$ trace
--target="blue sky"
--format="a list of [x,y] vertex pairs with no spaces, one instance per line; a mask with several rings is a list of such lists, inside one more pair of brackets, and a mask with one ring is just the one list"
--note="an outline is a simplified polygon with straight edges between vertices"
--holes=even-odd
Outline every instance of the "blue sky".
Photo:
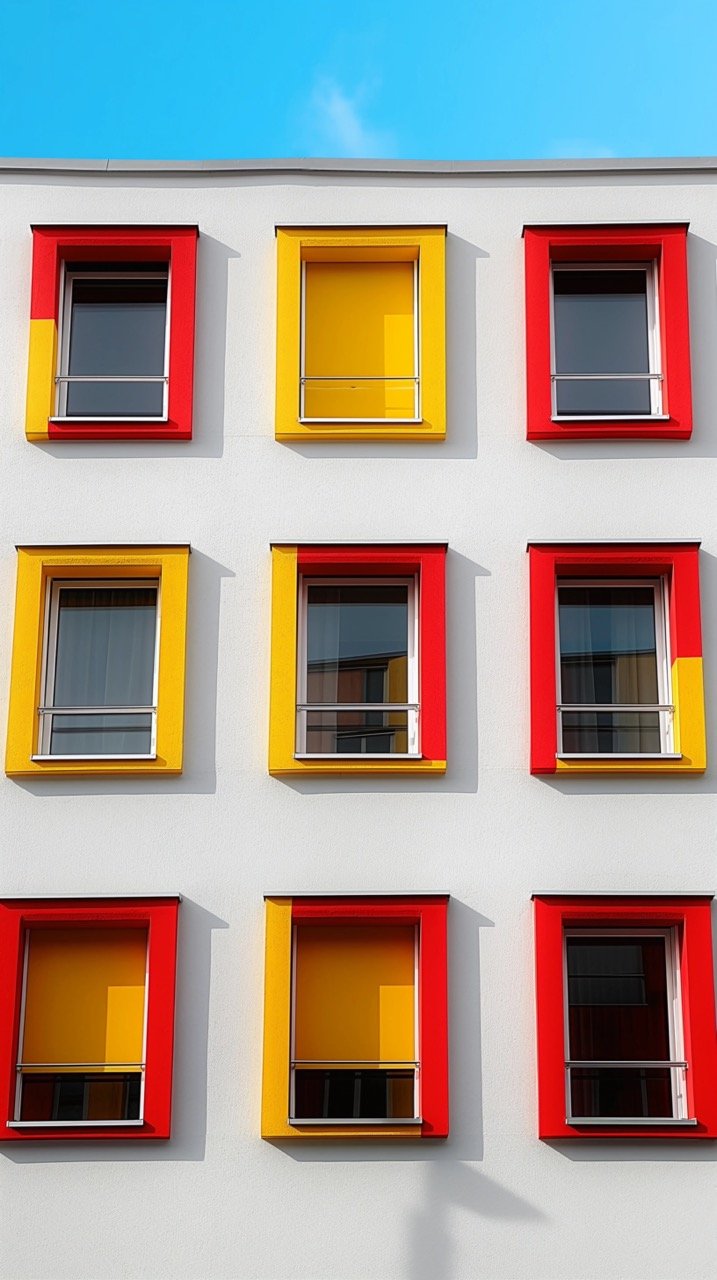
[[109,6],[87,0],[0,0],[0,154],[11,156],[190,159],[301,156],[350,156],[465,159],[716,154],[717,150],[716,0],[605,0],[590,5],[578,0],[451,0],[433,4],[425,0],[361,0],[345,6],[323,0],[285,0],[252,5],[243,0],[122,0]]

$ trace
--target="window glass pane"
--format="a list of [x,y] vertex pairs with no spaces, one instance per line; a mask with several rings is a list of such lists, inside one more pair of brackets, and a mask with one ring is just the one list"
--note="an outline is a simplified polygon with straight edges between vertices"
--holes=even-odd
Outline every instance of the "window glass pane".
[[345,1069],[320,1070],[300,1068],[294,1072],[294,1114],[296,1119],[410,1119],[414,1117],[414,1072],[408,1071],[366,1069],[360,1070]]
[[[50,700],[54,707],[152,706],[153,698],[157,602],[157,587],[62,587],[58,594],[54,686]],[[67,755],[115,754],[149,754],[151,747],[152,713],[118,713],[102,715],[52,715],[50,754]]]
[[116,928],[71,928],[33,929],[29,937],[22,1053],[22,1063],[48,1068],[63,1065],[71,1070],[105,1063],[108,1067],[125,1067],[142,1062],[143,1050],[147,942],[147,928]]
[[580,1068],[571,1070],[571,1115],[575,1117],[599,1117],[672,1118],[674,1114],[670,1069],[666,1068]]
[[95,715],[52,715],[49,753],[53,755],[74,755],[79,756],[102,755],[147,755],[151,753],[152,737],[152,714],[115,713]]
[[74,417],[162,417],[164,404],[164,383],[122,382],[82,382],[67,384],[66,415]]
[[294,1015],[295,1059],[331,1063],[351,1061],[357,1066],[366,1063],[411,1063],[415,1058],[415,928],[411,925],[302,925],[296,929],[296,953]]
[[359,703],[406,702],[408,698],[408,586],[394,583],[372,585],[308,585],[307,645],[308,662],[307,679],[307,703]]
[[[67,374],[74,376],[164,376],[167,279],[133,279],[118,273],[115,279],[75,278],[71,285],[72,291],[68,363]],[[66,413],[70,416],[160,416],[163,404],[163,384],[71,383],[67,384]]]
[[[613,374],[634,375],[650,373],[647,298],[647,272],[642,270],[563,270],[553,268],[555,370],[556,374]],[[560,381],[556,383],[558,413],[608,413],[649,414],[652,409],[648,379],[636,381]]]
[[569,1057],[574,1060],[659,1060],[670,1059],[670,1046],[665,941],[663,937],[567,937],[568,1004],[569,1008]]
[[408,713],[404,711],[348,711],[332,712],[308,711],[306,726],[306,753],[318,754],[408,754]]
[[137,1073],[105,1074],[78,1073],[68,1074],[39,1073],[24,1076],[22,1085],[20,1119],[27,1121],[62,1121],[139,1119],[140,1114],[141,1074]]
[[152,705],[153,693],[157,587],[73,587],[60,588],[58,599],[57,639],[53,704],[59,707]]
[[306,262],[304,270],[304,373],[309,380],[304,389],[304,416],[352,419],[414,417],[414,265],[413,261],[381,262],[367,260],[347,262]]
[[561,585],[558,590],[561,681],[561,701],[565,703],[614,704],[655,704],[659,702],[655,610],[655,592],[653,586],[575,586]]

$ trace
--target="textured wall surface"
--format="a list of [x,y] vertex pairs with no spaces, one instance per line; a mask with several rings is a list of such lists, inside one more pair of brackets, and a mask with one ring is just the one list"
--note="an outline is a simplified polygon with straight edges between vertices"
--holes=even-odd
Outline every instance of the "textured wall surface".
[[[5,724],[17,542],[191,542],[185,770],[179,778],[2,781],[2,888],[14,894],[181,892],[174,1137],[166,1144],[21,1144],[2,1152],[0,1267],[7,1280],[666,1280],[705,1280],[717,1272],[714,1220],[716,1153],[710,1143],[540,1143],[536,1131],[531,892],[535,890],[708,890],[715,887],[717,653],[717,176],[668,170],[651,174],[379,175],[24,174],[3,176],[0,290],[0,537],[0,723]],[[259,1138],[264,892],[449,890],[452,1137],[444,1144],[268,1144]],[[321,541],[448,540],[448,771],[445,777],[274,779],[266,774],[271,541]],[[528,596],[527,539],[702,539],[702,601],[710,769],[698,778],[535,778],[528,773]],[[444,444],[277,444],[274,439],[275,223],[403,224],[447,222],[448,438]],[[32,223],[199,223],[195,433],[192,443],[28,444],[23,433]],[[695,425],[691,442],[526,443],[522,224],[687,220]]]

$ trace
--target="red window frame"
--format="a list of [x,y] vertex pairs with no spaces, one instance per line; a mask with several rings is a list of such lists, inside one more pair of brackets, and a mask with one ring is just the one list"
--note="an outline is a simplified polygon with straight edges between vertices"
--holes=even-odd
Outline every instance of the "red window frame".
[[[707,1139],[717,1139],[717,1049],[711,915],[712,895],[609,896],[537,894],[533,894],[535,927],[538,1084],[538,1136],[542,1139],[578,1138]],[[565,1006],[563,964],[563,940],[565,929],[574,926],[614,928],[671,928],[677,931],[680,959],[681,997],[689,1113],[697,1124],[595,1124],[581,1126],[567,1121],[565,1066]]]
[[[35,1141],[165,1139],[170,1137],[171,1113],[177,926],[179,896],[135,899],[84,899],[80,898],[34,899],[0,899],[0,951],[5,961],[0,973],[0,1090],[0,1140],[16,1142]],[[26,933],[30,928],[93,927],[125,927],[129,925],[146,925],[148,930],[148,973],[146,1023],[146,1058],[143,1123],[134,1127],[103,1126],[17,1127],[9,1122],[14,1118],[17,1052],[20,1028],[25,942]]]
[[[668,622],[673,673],[679,661],[696,659],[701,677],[702,650],[699,575],[699,542],[654,544],[529,544],[530,586],[531,751],[531,774],[553,774],[558,771],[557,696],[557,626],[555,593],[559,577],[666,577],[668,582]],[[706,765],[703,724],[697,723],[702,708],[688,697],[683,708],[678,706],[679,726],[684,743],[682,760],[670,762],[648,761],[640,767],[646,770],[703,772]],[[586,756],[585,762],[561,763],[561,770],[620,771],[634,769],[632,761],[592,760]]]
[[118,420],[76,423],[47,418],[46,438],[53,440],[192,439],[196,272],[198,230],[196,226],[146,227],[75,227],[33,226],[31,320],[53,320],[58,331],[60,323],[62,265],[65,260],[82,262],[109,261],[119,264],[130,261],[166,261],[171,267],[168,364],[169,372],[167,421],[125,422]]
[[[692,429],[692,411],[687,264],[687,223],[681,224],[577,227],[524,227],[526,307],[527,433],[528,440],[632,438],[637,439],[689,439]],[[664,421],[653,418],[568,421],[553,416],[551,373],[551,267],[553,262],[657,262],[658,300],[663,392]]]
[[287,893],[267,896],[267,908],[270,903],[290,905],[292,927],[301,922],[330,925],[342,921],[357,924],[417,924],[419,931],[418,962],[418,1021],[421,1083],[421,1123],[413,1135],[406,1129],[347,1123],[304,1126],[287,1121],[291,1014],[291,938],[287,932],[283,949],[277,950],[275,942],[267,940],[267,983],[279,976],[279,987],[287,996],[286,1007],[267,1002],[265,1009],[263,1136],[269,1138],[338,1138],[443,1139],[449,1135],[448,1011],[447,934],[448,895],[295,897]]

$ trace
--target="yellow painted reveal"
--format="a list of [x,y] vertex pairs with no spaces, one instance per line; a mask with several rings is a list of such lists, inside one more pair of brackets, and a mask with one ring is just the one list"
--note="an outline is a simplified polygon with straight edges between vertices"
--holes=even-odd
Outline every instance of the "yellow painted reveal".
[[416,1058],[415,1037],[415,931],[412,925],[313,925],[303,923],[297,927],[295,998],[295,1055],[297,1059],[390,1063],[411,1062]]
[[266,900],[264,1024],[261,1133],[263,1137],[289,1137],[293,1135],[292,1127],[288,1125],[290,1056],[291,959],[292,915],[291,900],[278,898]]
[[65,1064],[70,1071],[73,1064],[107,1064],[108,1071],[114,1065],[142,1064],[143,1058],[144,1015],[147,930],[138,928],[34,929],[29,936],[25,1015],[22,1054],[24,1063]]
[[666,760],[654,759],[641,761],[638,756],[633,759],[612,761],[601,759],[580,761],[556,760],[556,770],[560,773],[703,773],[707,764],[703,672],[702,658],[678,658],[673,662],[671,676],[673,703],[675,707],[675,752],[680,754],[680,759]]
[[57,326],[54,319],[31,319],[26,406],[26,435],[29,440],[43,440],[48,438],[48,420],[53,415],[55,406],[55,379],[57,354]]
[[[445,229],[440,227],[318,230],[284,228],[277,230],[277,331],[276,438],[282,440],[312,439],[389,439],[394,440],[439,439],[445,437]],[[390,420],[399,416],[398,403],[384,403],[380,416],[386,420],[373,424],[366,417],[345,423],[333,420],[321,423],[300,421],[299,381],[301,366],[301,285],[302,263],[306,263],[309,280],[315,264],[325,270],[325,281],[332,281],[330,292],[337,296],[341,267],[344,279],[354,278],[363,263],[375,283],[385,266],[400,268],[393,276],[392,293],[406,295],[411,263],[418,260],[418,303],[421,397],[421,420],[403,425]],[[378,310],[374,293],[373,320],[342,322],[331,336],[331,343],[348,344],[354,324],[358,326],[359,340],[363,323],[370,328]],[[391,352],[402,357],[408,328],[404,311],[387,343]],[[359,290],[368,295],[374,288],[350,285],[351,296],[359,301]],[[406,390],[397,388],[402,417]],[[339,297],[334,296],[329,305],[335,314]],[[342,391],[341,405],[354,394]],[[337,263],[335,275],[325,269]],[[368,407],[374,403],[366,397]]]
[[[189,546],[156,547],[78,548],[28,547],[18,548],[18,568],[5,771],[9,776],[56,775],[62,776],[119,773],[182,773],[184,698]],[[50,581],[57,578],[149,578],[160,582],[160,629],[158,678],[157,747],[155,760],[35,760],[38,736],[38,708],[41,696],[46,594]]]
[[311,418],[393,419],[414,417],[414,262],[368,261],[304,263],[304,373],[308,381],[305,388],[304,417]]

